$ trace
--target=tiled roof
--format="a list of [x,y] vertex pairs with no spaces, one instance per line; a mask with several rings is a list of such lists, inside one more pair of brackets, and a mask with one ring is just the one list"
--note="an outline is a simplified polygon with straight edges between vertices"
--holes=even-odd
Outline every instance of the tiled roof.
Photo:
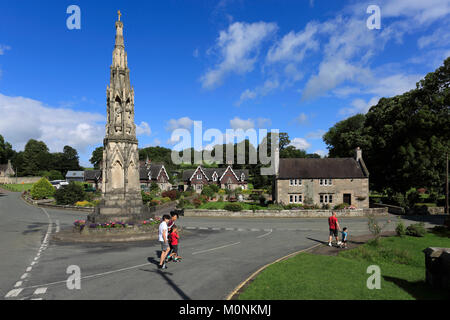
[[279,179],[300,178],[363,178],[367,177],[364,172],[360,163],[353,158],[326,158],[322,159],[314,158],[297,158],[293,159],[280,159],[279,168]]

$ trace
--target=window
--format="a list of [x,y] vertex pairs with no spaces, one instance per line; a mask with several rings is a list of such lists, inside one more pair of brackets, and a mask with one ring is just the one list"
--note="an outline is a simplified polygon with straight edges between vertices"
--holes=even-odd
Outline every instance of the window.
[[202,175],[200,174],[198,174],[197,177],[198,180],[201,180],[202,179]]
[[294,180],[292,179],[290,179],[289,185],[292,186],[294,185]]
[[319,184],[322,185],[323,185],[323,179],[320,179]]
[[300,179],[290,179],[289,184],[291,186],[301,186],[302,184],[302,180]]
[[290,194],[289,197],[289,203],[302,203],[302,195],[300,194]]
[[332,203],[333,201],[333,195],[331,194],[321,194],[319,195],[320,199],[320,203]]
[[320,179],[319,184],[324,186],[328,186],[332,185],[332,179]]
[[245,179],[245,175],[243,172],[241,175],[241,181],[244,181]]
[[329,179],[328,181],[328,185],[332,185],[332,179]]

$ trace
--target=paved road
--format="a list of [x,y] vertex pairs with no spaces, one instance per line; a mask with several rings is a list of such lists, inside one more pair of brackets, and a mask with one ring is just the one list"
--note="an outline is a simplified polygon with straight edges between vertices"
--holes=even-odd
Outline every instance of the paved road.
[[[285,255],[316,245],[327,238],[327,219],[310,218],[284,219],[263,218],[195,218],[183,217],[177,222],[187,230],[180,242],[180,253],[185,259],[179,263],[171,263],[166,271],[159,271],[155,264],[158,260],[159,244],[155,241],[120,244],[63,244],[50,241],[50,234],[71,226],[74,220],[86,217],[82,213],[44,209],[28,205],[21,200],[19,193],[5,193],[0,200],[0,298],[7,299],[210,299],[223,299],[242,281],[260,267]],[[353,235],[367,234],[367,219],[363,218],[340,219],[341,226],[347,226]],[[68,266],[77,265],[81,271],[81,289],[68,290],[66,281],[70,275],[66,273]],[[391,223],[388,229],[393,229],[396,223]],[[416,222],[406,220],[406,224]]]

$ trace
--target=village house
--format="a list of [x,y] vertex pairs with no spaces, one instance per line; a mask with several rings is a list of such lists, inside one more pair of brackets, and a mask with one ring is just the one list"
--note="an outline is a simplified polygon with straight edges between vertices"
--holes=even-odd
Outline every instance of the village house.
[[223,189],[235,190],[236,188],[248,189],[248,170],[242,170],[234,169],[230,166],[223,168],[203,168],[202,166],[198,166],[195,170],[185,170],[182,176],[184,191],[191,187],[198,193],[202,191],[204,186],[214,184]]
[[[153,182],[157,184],[161,191],[167,191],[172,189],[172,185],[169,181],[169,176],[163,164],[152,163],[148,160],[146,161],[140,161],[140,165],[139,172],[141,189],[148,189]],[[91,184],[96,189],[101,188],[102,174],[102,170],[88,170],[84,172],[84,181]]]
[[7,164],[0,164],[0,177],[13,177],[15,174],[15,172],[12,167],[11,162],[9,159]]
[[320,206],[327,205],[332,208],[336,205],[344,203],[351,205],[357,208],[369,208],[369,173],[362,157],[362,149],[356,148],[356,158],[323,158],[325,159],[311,158],[279,159],[279,153],[275,157],[275,169],[277,172],[275,180],[274,192],[275,202],[282,204],[315,204]]

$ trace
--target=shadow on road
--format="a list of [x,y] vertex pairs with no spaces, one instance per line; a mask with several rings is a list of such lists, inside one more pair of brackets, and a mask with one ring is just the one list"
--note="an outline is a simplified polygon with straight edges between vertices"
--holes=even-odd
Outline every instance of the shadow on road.
[[326,245],[328,244],[328,242],[315,239],[307,237],[307,239],[308,239],[312,241],[313,241]]
[[[159,274],[165,280],[166,280],[167,284],[172,287],[183,300],[191,300],[191,298],[173,282],[173,281],[168,277],[173,275],[172,273],[166,272],[159,269],[155,270],[141,269],[139,270],[147,272],[155,273]],[[159,261],[152,257],[148,257],[148,262],[153,264],[157,266],[159,265]]]

